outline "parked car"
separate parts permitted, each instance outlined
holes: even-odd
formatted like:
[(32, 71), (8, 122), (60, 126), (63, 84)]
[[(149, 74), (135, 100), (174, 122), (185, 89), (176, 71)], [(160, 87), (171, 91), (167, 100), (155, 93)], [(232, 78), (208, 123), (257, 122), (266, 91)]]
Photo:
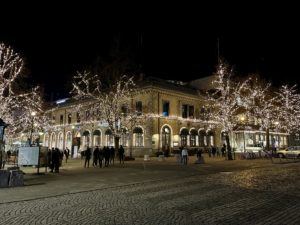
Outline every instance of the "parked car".
[(277, 152), (277, 156), (280, 158), (300, 158), (300, 146), (291, 146), (287, 148), (282, 150), (278, 150)]

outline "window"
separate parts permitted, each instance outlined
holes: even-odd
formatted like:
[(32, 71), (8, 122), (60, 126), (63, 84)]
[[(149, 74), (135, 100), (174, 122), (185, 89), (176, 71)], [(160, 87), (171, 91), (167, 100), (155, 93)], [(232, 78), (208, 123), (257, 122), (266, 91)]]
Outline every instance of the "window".
[(164, 101), (163, 104), (163, 111), (162, 115), (166, 117), (170, 116), (169, 115), (169, 102), (168, 101)]
[(90, 116), (90, 111), (88, 109), (85, 113), (85, 120), (89, 120)]
[(194, 106), (185, 104), (183, 105), (182, 106), (182, 118), (188, 118), (193, 119), (194, 117)]
[(187, 129), (185, 128), (181, 130), (180, 135), (181, 142), (181, 146), (187, 146), (187, 137), (189, 133)]
[(101, 134), (100, 130), (96, 130), (93, 132), (94, 140), (94, 146), (100, 146), (101, 144)]
[(195, 147), (196, 145), (196, 141), (197, 131), (194, 129), (193, 128), (190, 132), (190, 145), (191, 147)]
[(142, 102), (141, 101), (137, 101), (136, 104), (136, 111), (138, 116), (142, 114)]
[(122, 131), (120, 141), (120, 145), (124, 146), (124, 147), (128, 146), (129, 139), (129, 135), (128, 130), (127, 128), (122, 128)]
[(192, 106), (190, 105), (188, 109), (189, 109), (188, 112), (188, 117), (191, 119), (195, 118), (194, 117), (194, 106)]
[(60, 125), (63, 125), (63, 115), (60, 115)]
[(77, 123), (80, 123), (80, 113), (78, 111), (76, 115), (77, 119)]
[(134, 146), (137, 147), (142, 147), (143, 145), (143, 132), (142, 128), (138, 127), (135, 127), (133, 131), (134, 139)]
[(126, 117), (128, 113), (128, 107), (125, 105), (124, 104), (121, 108), (121, 112), (122, 112), (124, 117)]
[(206, 139), (206, 134), (205, 129), (204, 131), (203, 129), (199, 131), (199, 146), (202, 147), (206, 146), (206, 142), (207, 144)]
[(114, 146), (114, 137), (111, 130), (109, 128), (108, 131), (107, 129), (105, 133), (106, 139), (106, 146)]
[(188, 105), (182, 105), (182, 118), (187, 118), (187, 117), (188, 113), (187, 115), (188, 111)]
[(68, 114), (68, 124), (71, 124), (72, 120), (72, 115), (70, 114)]

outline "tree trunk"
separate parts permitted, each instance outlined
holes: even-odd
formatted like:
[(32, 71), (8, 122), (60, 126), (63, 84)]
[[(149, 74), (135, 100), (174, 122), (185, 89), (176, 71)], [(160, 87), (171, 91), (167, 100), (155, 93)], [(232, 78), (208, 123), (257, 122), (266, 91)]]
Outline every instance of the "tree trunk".
[(130, 137), (129, 146), (129, 150), (130, 158), (132, 158), (132, 153), (133, 139), (133, 134), (131, 130), (129, 136)]
[(267, 128), (266, 131), (266, 150), (269, 151), (270, 149), (269, 135), (269, 128)]
[(231, 149), (232, 151), (230, 144), (229, 134), (226, 135), (226, 140), (227, 150), (228, 160), (233, 160), (232, 155)]
[(114, 137), (115, 147), (115, 152), (118, 153), (119, 147), (119, 141), (120, 137), (116, 136)]

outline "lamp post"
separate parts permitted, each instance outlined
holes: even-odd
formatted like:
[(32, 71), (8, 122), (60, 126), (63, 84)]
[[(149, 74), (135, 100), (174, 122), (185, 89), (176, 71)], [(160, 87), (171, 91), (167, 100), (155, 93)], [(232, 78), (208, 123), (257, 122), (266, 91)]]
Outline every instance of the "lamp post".
[(33, 111), (32, 113), (31, 111), (31, 118), (32, 116), (31, 120), (31, 124), (30, 137), (30, 143), (29, 144), (31, 148), (32, 144), (32, 138), (34, 126), (34, 117), (36, 114), (37, 113)]
[(246, 148), (245, 143), (245, 125), (244, 127), (245, 123), (245, 118), (246, 117), (242, 116), (240, 118), (241, 123), (243, 126), (243, 149), (245, 153), (245, 146)]
[(5, 128), (9, 125), (7, 124), (0, 118), (0, 154), (1, 152), (0, 157), (0, 170), (3, 166), (4, 167), (3, 163), (3, 159), (4, 143), (3, 139), (4, 137), (4, 132)]

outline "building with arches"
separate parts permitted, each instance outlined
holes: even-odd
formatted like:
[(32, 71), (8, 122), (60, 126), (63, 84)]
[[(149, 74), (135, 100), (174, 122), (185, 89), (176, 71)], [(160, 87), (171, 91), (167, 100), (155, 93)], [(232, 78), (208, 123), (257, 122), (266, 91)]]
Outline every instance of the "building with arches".
[[(120, 139), (120, 145), (124, 146), (126, 155), (141, 156), (148, 154), (152, 155), (159, 151), (163, 151), (167, 150), (171, 152), (181, 146), (187, 146), (188, 149), (201, 148), (205, 150), (211, 146), (221, 147), (224, 142), (224, 133), (218, 127), (216, 123), (209, 118), (208, 109), (206, 109), (206, 100), (204, 92), (191, 83), (185, 83), (173, 81), (168, 81), (152, 77), (148, 77), (137, 83), (144, 91), (131, 99), (133, 105), (136, 106), (136, 111), (140, 113), (149, 115), (149, 119), (143, 121), (133, 128), (123, 127)], [(72, 110), (77, 103), (71, 100), (67, 100), (58, 104), (47, 111), (48, 115), (52, 120), (53, 124), (52, 128), (44, 134), (43, 145), (50, 147), (57, 147), (63, 149), (67, 147), (71, 149), (85, 150), (87, 146), (93, 148), (97, 146), (101, 147), (114, 145), (114, 138), (112, 132), (104, 121), (90, 119), (90, 113), (87, 108), (81, 116)], [(264, 132), (251, 129), (241, 135), (241, 131), (236, 131), (231, 137), (232, 146), (238, 150), (257, 146), (263, 139), (265, 134)], [(287, 145), (287, 134), (271, 133), (278, 145)]]

